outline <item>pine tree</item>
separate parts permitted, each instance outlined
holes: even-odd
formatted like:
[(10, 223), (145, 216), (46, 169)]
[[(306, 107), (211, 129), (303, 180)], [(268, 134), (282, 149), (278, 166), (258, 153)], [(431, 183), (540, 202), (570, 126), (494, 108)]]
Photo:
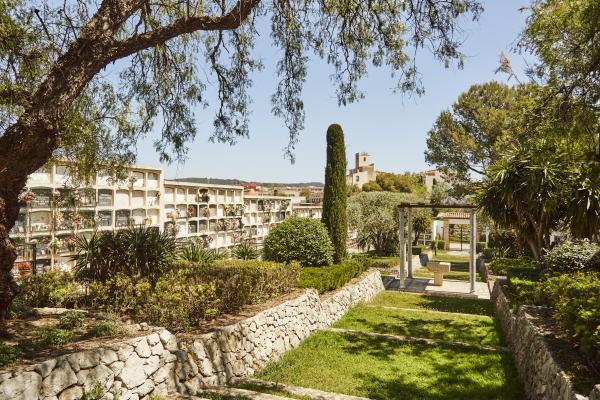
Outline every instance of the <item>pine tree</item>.
[(338, 263), (342, 260), (346, 253), (347, 231), (347, 225), (346, 202), (347, 198), (346, 173), (346, 157), (343, 131), (340, 125), (336, 124), (331, 124), (327, 131), (327, 159), (326, 163), (322, 221), (326, 226), (334, 247), (334, 262)]

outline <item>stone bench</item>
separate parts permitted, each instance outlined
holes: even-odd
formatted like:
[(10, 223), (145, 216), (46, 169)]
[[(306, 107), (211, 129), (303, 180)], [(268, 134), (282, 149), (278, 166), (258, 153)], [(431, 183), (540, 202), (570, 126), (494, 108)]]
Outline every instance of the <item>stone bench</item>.
[(429, 271), (434, 273), (434, 281), (433, 285), (438, 286), (442, 286), (443, 282), (443, 274), (450, 271), (450, 262), (430, 261), (427, 264), (427, 268)]

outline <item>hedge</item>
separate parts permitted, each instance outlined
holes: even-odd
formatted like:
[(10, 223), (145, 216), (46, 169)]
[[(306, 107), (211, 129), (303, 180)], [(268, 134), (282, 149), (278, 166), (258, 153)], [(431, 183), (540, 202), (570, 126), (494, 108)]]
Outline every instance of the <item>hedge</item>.
[(514, 258), (506, 258), (498, 257), (493, 259), (487, 263), (488, 267), (493, 273), (495, 275), (506, 276), (509, 268), (535, 268), (536, 265), (535, 260), (526, 257)]
[(370, 258), (363, 256), (354, 256), (343, 260), (340, 264), (333, 265), (326, 267), (305, 267), (300, 270), (298, 286), (302, 288), (313, 288), (322, 293), (340, 288), (353, 278), (364, 272), (373, 263)]

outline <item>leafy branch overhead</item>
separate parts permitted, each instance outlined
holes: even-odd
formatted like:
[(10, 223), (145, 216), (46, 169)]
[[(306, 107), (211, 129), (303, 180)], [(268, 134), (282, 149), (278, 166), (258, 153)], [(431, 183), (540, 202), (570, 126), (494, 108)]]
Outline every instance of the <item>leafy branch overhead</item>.
[[(263, 67), (253, 50), (258, 36), (266, 37), (267, 20), (273, 45), (280, 49), (281, 58), (277, 63), (278, 82), (272, 97), (272, 112), (283, 119), (289, 131), (288, 156), (293, 157), (293, 149), (304, 122), (302, 88), (307, 76), (307, 64), (311, 54), (323, 58), (332, 66), (339, 104), (348, 104), (363, 97), (357, 82), (365, 75), (369, 61), (378, 66), (387, 65), (393, 72), (398, 90), (422, 92), (414, 55), (418, 49), (428, 48), (444, 65), (456, 60), (461, 65), (459, 15), (468, 14), (478, 18), (482, 8), (476, 1), (312, 0), (179, 1), (151, 2), (144, 0), (105, 0), (101, 2), (74, 1), (32, 3), (22, 0), (0, 0), (0, 131), (7, 141), (15, 124), (40, 125), (31, 130), (31, 136), (47, 139), (47, 152), (57, 155), (85, 155), (89, 166), (108, 157), (128, 161), (133, 160), (136, 140), (151, 130), (158, 121), (161, 135), (154, 145), (165, 161), (185, 156), (187, 143), (196, 135), (194, 107), (212, 105), (215, 110), (212, 140), (230, 143), (249, 135), (248, 124), (251, 101), (248, 91), (252, 84), (252, 73)], [(207, 99), (207, 84), (216, 86), (216, 99)]]

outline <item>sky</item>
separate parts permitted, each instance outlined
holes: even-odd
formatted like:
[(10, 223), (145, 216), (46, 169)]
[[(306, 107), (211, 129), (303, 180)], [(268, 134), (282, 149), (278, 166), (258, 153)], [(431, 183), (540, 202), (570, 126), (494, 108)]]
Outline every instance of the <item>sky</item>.
[(306, 115), (305, 126), (295, 151), (296, 161), (293, 165), (284, 156), (283, 148), (287, 145), (288, 134), (281, 120), (272, 115), (270, 99), (277, 81), (274, 70), (277, 54), (271, 47), (267, 33), (263, 33), (257, 44), (256, 52), (263, 60), (266, 68), (253, 76), (254, 84), (250, 92), (253, 100), (250, 122), (250, 138), (240, 140), (235, 146), (207, 141), (211, 133), (213, 114), (210, 109), (196, 109), (197, 136), (194, 142), (190, 143), (188, 157), (183, 163), (161, 164), (152, 145), (154, 140), (152, 135), (138, 145), (138, 163), (146, 165), (162, 165), (167, 179), (191, 177), (236, 178), (249, 181), (274, 182), (323, 182), (325, 162), (325, 136), (327, 128), (331, 123), (338, 123), (344, 128), (348, 167), (352, 167), (354, 152), (369, 152), (377, 170), (389, 172), (421, 171), (429, 168), (424, 157), (427, 134), (441, 111), (449, 108), (459, 95), (472, 85), (493, 80), (507, 82), (507, 75), (495, 73), (501, 51), (508, 56), (515, 71), (522, 74), (531, 58), (513, 51), (518, 36), (524, 26), (526, 14), (520, 12), (519, 7), (529, 4), (527, 0), (493, 0), (484, 2), (485, 10), (478, 22), (463, 21), (464, 35), (463, 53), (467, 56), (463, 70), (453, 66), (446, 69), (425, 50), (420, 53), (417, 60), (426, 93), (419, 97), (393, 92), (394, 81), (386, 68), (369, 67), (368, 76), (359, 84), (366, 96), (360, 102), (344, 107), (338, 107), (334, 84), (329, 80), (334, 69), (312, 55), (303, 95)]

